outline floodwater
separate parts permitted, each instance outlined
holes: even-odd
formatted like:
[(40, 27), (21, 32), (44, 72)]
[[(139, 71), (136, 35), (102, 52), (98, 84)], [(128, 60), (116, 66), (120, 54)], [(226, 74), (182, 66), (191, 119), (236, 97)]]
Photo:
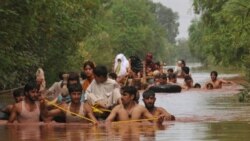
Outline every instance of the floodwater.
[[(37, 124), (23, 125), (17, 124), (7, 125), (4, 123), (0, 123), (0, 134), (1, 136), (0, 141), (58, 141), (56, 140), (65, 141), (73, 141), (94, 140), (103, 141), (118, 140), (147, 141), (160, 140), (164, 141), (168, 140), (177, 141), (197, 141), (201, 140), (212, 141), (233, 141), (237, 140), (246, 141), (250, 140), (250, 103), (239, 103), (237, 93), (242, 87), (238, 85), (228, 85), (218, 90), (209, 90), (193, 89), (179, 93), (172, 94), (160, 93), (157, 94), (156, 106), (166, 107), (167, 111), (176, 116), (176, 121), (166, 122), (161, 126), (155, 125), (151, 123), (137, 123), (133, 122), (129, 123), (113, 123), (110, 125), (100, 124), (99, 126), (72, 124)], [(209, 73), (192, 73), (194, 81), (203, 84), (209, 79)], [(227, 75), (219, 75), (224, 78), (233, 77), (238, 75)], [(141, 100), (139, 104), (143, 104)]]

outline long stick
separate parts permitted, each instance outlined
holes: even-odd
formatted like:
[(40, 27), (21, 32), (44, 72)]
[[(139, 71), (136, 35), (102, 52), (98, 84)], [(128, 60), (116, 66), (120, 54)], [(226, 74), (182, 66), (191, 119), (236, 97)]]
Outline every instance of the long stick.
[(124, 123), (129, 122), (133, 122), (146, 121), (153, 120), (157, 120), (157, 118), (155, 117), (147, 119), (140, 119), (130, 120), (118, 121), (114, 121), (111, 123), (121, 123), (126, 122)]
[[(90, 121), (94, 123), (97, 123), (93, 120), (88, 118), (76, 113), (72, 112), (61, 107), (54, 103), (49, 103), (52, 105), (61, 110), (65, 112), (67, 112), (71, 113), (71, 114), (86, 120)], [(50, 101), (45, 99), (46, 102), (50, 102)]]

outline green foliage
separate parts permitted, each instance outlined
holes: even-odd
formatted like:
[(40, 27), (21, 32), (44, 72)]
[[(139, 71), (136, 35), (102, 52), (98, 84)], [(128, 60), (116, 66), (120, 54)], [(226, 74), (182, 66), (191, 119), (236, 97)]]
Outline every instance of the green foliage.
[(30, 77), (34, 77), (35, 72), (38, 67), (44, 67), (48, 81), (54, 81), (57, 76), (57, 73), (62, 70), (71, 70), (71, 68), (79, 64), (72, 64), (69, 58), (76, 55), (75, 51), (78, 45), (78, 42), (82, 40), (82, 37), (88, 33), (90, 23), (88, 19), (90, 16), (84, 8), (84, 3), (80, 6), (78, 5), (84, 1), (76, 1), (72, 5), (72, 1), (53, 1), (47, 0), (39, 1), (32, 0), (28, 1), (6, 1), (1, 4), (1, 13), (0, 17), (3, 21), (0, 28), (1, 30), (0, 35), (1, 46), (0, 44), (1, 52), (1, 66), (2, 64), (1, 71), (1, 80), (0, 84), (12, 84), (9, 86), (1, 86), (4, 87), (13, 87), (23, 81), (25, 82)]
[(159, 24), (163, 26), (166, 31), (167, 35), (167, 39), (170, 41), (168, 42), (175, 43), (175, 37), (177, 36), (178, 32), (179, 23), (177, 22), (178, 18), (179, 18), (177, 13), (173, 12), (172, 9), (166, 7), (159, 3), (157, 4), (156, 5), (156, 14), (157, 20), (159, 23)]
[(250, 102), (250, 93), (249, 89), (247, 89), (243, 91), (238, 94), (239, 103), (240, 102)]
[[(148, 52), (152, 52), (157, 60), (162, 61), (167, 60), (173, 47), (174, 39), (176, 37), (178, 24), (176, 20), (178, 19), (178, 15), (162, 5), (156, 4), (149, 0), (55, 0), (23, 0), (0, 1), (0, 16), (1, 20), (0, 29), (0, 63), (1, 67), (0, 72), (0, 89), (4, 89), (23, 85), (30, 77), (34, 77), (37, 68), (42, 67), (45, 71), (46, 79), (48, 86), (57, 79), (59, 71), (80, 71), (82, 63), (86, 60), (93, 60), (98, 64), (111, 65), (116, 54), (123, 53), (128, 57), (131, 55), (137, 55), (142, 58)], [(167, 16), (159, 19), (159, 14)], [(163, 18), (169, 18), (169, 20), (163, 20)], [(162, 12), (156, 9), (162, 9)]]
[(186, 61), (187, 62), (200, 62), (194, 57), (193, 56), (190, 51), (189, 44), (187, 43), (189, 43), (187, 39), (180, 39), (178, 40), (177, 41), (177, 45), (175, 47), (175, 54), (173, 51), (173, 56), (175, 59), (174, 63), (175, 62), (178, 60), (182, 59)]
[[(250, 9), (250, 1), (234, 0), (222, 0), (218, 1), (216, 0), (212, 1), (194, 0), (194, 8), (197, 13), (201, 13), (201, 19), (198, 21), (194, 21), (192, 25), (189, 30), (190, 40), (189, 44), (193, 54), (205, 62), (212, 64), (226, 66), (233, 65), (238, 68), (246, 69), (249, 62), (249, 41), (250, 21), (250, 17), (249, 13)], [(249, 77), (249, 70), (245, 72)]]

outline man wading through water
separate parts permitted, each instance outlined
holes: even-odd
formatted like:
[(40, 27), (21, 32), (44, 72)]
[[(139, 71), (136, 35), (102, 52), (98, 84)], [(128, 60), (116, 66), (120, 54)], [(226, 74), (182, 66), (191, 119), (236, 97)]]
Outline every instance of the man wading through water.
[[(122, 104), (118, 105), (112, 110), (110, 114), (106, 120), (106, 123), (110, 123), (110, 122), (115, 120), (116, 119), (118, 121), (127, 121), (131, 120), (131, 121), (135, 120), (139, 120), (143, 118), (149, 119), (149, 121), (153, 121), (154, 119), (153, 115), (149, 113), (149, 112), (144, 106), (137, 104), (136, 99), (137, 89), (133, 86), (125, 86), (121, 88), (121, 92), (122, 98), (121, 96)], [(157, 119), (157, 123), (161, 124), (163, 121), (163, 117), (160, 116), (155, 119)]]

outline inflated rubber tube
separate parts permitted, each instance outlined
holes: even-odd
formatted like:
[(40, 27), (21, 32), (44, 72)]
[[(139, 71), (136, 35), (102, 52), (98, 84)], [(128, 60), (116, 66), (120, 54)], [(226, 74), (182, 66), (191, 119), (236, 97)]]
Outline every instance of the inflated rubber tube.
[(182, 90), (181, 86), (177, 85), (159, 85), (157, 86), (153, 86), (149, 88), (151, 90), (157, 93), (177, 93), (181, 92), (181, 88)]

